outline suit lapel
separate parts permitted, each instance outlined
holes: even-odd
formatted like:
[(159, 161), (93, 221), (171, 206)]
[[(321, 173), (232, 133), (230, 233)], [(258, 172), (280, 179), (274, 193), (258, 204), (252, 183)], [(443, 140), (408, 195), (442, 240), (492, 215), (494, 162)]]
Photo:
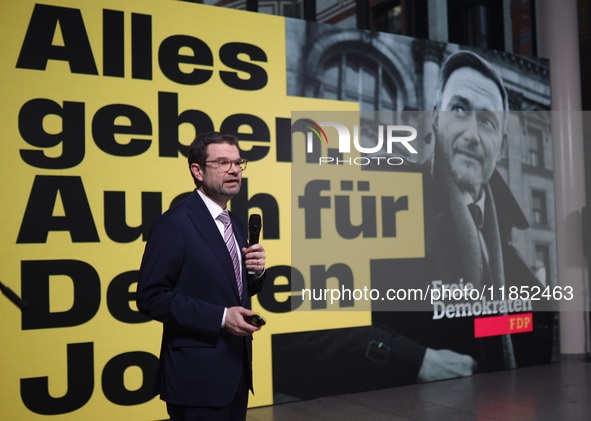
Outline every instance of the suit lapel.
[[(208, 245), (212, 250), (214, 254), (222, 266), (226, 274), (231, 286), (239, 300), (239, 294), (235, 277), (233, 265), (228, 250), (215, 222), (205, 204), (195, 189), (192, 195), (188, 198), (186, 203), (189, 209), (189, 217)], [(242, 244), (239, 239), (239, 244)]]

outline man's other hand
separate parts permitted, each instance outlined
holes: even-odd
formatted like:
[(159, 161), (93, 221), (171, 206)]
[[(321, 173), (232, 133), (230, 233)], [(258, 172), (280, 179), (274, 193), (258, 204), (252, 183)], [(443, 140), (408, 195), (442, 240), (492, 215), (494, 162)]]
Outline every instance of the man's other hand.
[(245, 317), (256, 315), (254, 311), (241, 307), (237, 306), (234, 307), (227, 308), (224, 329), (233, 335), (240, 336), (247, 336), (252, 334), (261, 328), (246, 322)]
[(417, 382), (425, 382), (472, 375), (476, 371), (477, 363), (471, 356), (457, 353), (446, 349), (436, 350), (428, 348), (426, 352), (417, 377)]

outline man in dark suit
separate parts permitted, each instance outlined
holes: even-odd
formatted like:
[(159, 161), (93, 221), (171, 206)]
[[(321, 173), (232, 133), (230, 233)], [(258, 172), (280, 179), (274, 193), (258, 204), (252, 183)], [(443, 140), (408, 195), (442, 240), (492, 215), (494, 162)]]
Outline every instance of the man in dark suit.
[(186, 200), (165, 212), (153, 225), (141, 265), (136, 304), (141, 311), (164, 324), (156, 391), (166, 403), (171, 420), (245, 420), (249, 389), (252, 389), (251, 343), (253, 333), (261, 328), (248, 321), (256, 314), (249, 309), (249, 297), (259, 292), (264, 281), (265, 251), (259, 243), (248, 247), (244, 225), (226, 210), (226, 204), (240, 191), (242, 172), (248, 163), (239, 156), (238, 139), (234, 136), (211, 132), (200, 136), (190, 145), (188, 158), (190, 170), (197, 187)]

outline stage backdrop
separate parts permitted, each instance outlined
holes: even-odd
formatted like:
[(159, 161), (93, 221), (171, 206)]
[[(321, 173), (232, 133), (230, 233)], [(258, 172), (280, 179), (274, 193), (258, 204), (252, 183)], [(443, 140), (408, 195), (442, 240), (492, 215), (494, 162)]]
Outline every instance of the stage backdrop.
[[(375, 309), (366, 299), (334, 303), (306, 301), (301, 289), (350, 278), (355, 286), (373, 286), (393, 261), (423, 258), (425, 253), (423, 172), (416, 170), (431, 159), (431, 143), (424, 141), (427, 116), (420, 113), (400, 123), (417, 129), (416, 154), (392, 152), (406, 164), (394, 171), (368, 173), (370, 168), (351, 168), (330, 177), (295, 166), (306, 158), (306, 133), (296, 129), (299, 118), (319, 118), (317, 111), (359, 116), (359, 111), (418, 111), (431, 109), (440, 62), (459, 47), (382, 34), (341, 29), (265, 15), (175, 1), (147, 0), (84, 2), (57, 0), (35, 2), (26, 0), (2, 4), (0, 20), (2, 97), (0, 120), (2, 131), (1, 158), (0, 250), (2, 257), (1, 281), (23, 298), (27, 305), (23, 311), (1, 297), (0, 410), (3, 419), (42, 419), (53, 415), (65, 420), (166, 419), (165, 405), (152, 395), (162, 325), (138, 313), (135, 301), (138, 267), (152, 221), (194, 188), (186, 160), (187, 147), (198, 132), (216, 130), (238, 134), (243, 157), (249, 160), (240, 195), (232, 200), (231, 209), (246, 222), (250, 213), (263, 214), (262, 242), (268, 253), (268, 277), (264, 291), (253, 300), (253, 307), (269, 321), (254, 339), (255, 394), (249, 404), (255, 406), (363, 388), (338, 360), (348, 343), (335, 340), (323, 355), (305, 335), (355, 332), (375, 325)], [(514, 241), (530, 266), (544, 272), (546, 285), (556, 285), (551, 142), (547, 120), (515, 117), (516, 137), (499, 169), (514, 191), (524, 189), (520, 204), (538, 219), (538, 228), (516, 234)], [(479, 52), (504, 74), (515, 110), (547, 110), (550, 104), (547, 63), (497, 53)], [(352, 208), (346, 230), (338, 231), (331, 250), (310, 242), (309, 261), (297, 252), (314, 224), (305, 218), (314, 180), (322, 180), (315, 190), (334, 196), (335, 211)], [(337, 366), (317, 389), (302, 390), (316, 381), (313, 376), (294, 383), (290, 367), (309, 357), (310, 367), (329, 359)], [(383, 221), (375, 234), (350, 228), (364, 219), (359, 210), (376, 212), (371, 201), (396, 214), (396, 224)], [(381, 387), (415, 380), (375, 378), (369, 387)], [(357, 340), (363, 349), (376, 338), (373, 331)], [(291, 359), (303, 340), (308, 353)], [(323, 211), (323, 223), (338, 220), (334, 213)]]

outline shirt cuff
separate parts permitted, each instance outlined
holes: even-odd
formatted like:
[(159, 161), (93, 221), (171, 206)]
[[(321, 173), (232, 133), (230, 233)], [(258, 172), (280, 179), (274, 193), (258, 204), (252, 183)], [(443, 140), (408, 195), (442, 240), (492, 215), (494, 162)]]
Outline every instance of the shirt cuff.
[(225, 327), (225, 323), (226, 319), (227, 308), (224, 308), (223, 316), (222, 319), (221, 324), (221, 328), (224, 328)]

